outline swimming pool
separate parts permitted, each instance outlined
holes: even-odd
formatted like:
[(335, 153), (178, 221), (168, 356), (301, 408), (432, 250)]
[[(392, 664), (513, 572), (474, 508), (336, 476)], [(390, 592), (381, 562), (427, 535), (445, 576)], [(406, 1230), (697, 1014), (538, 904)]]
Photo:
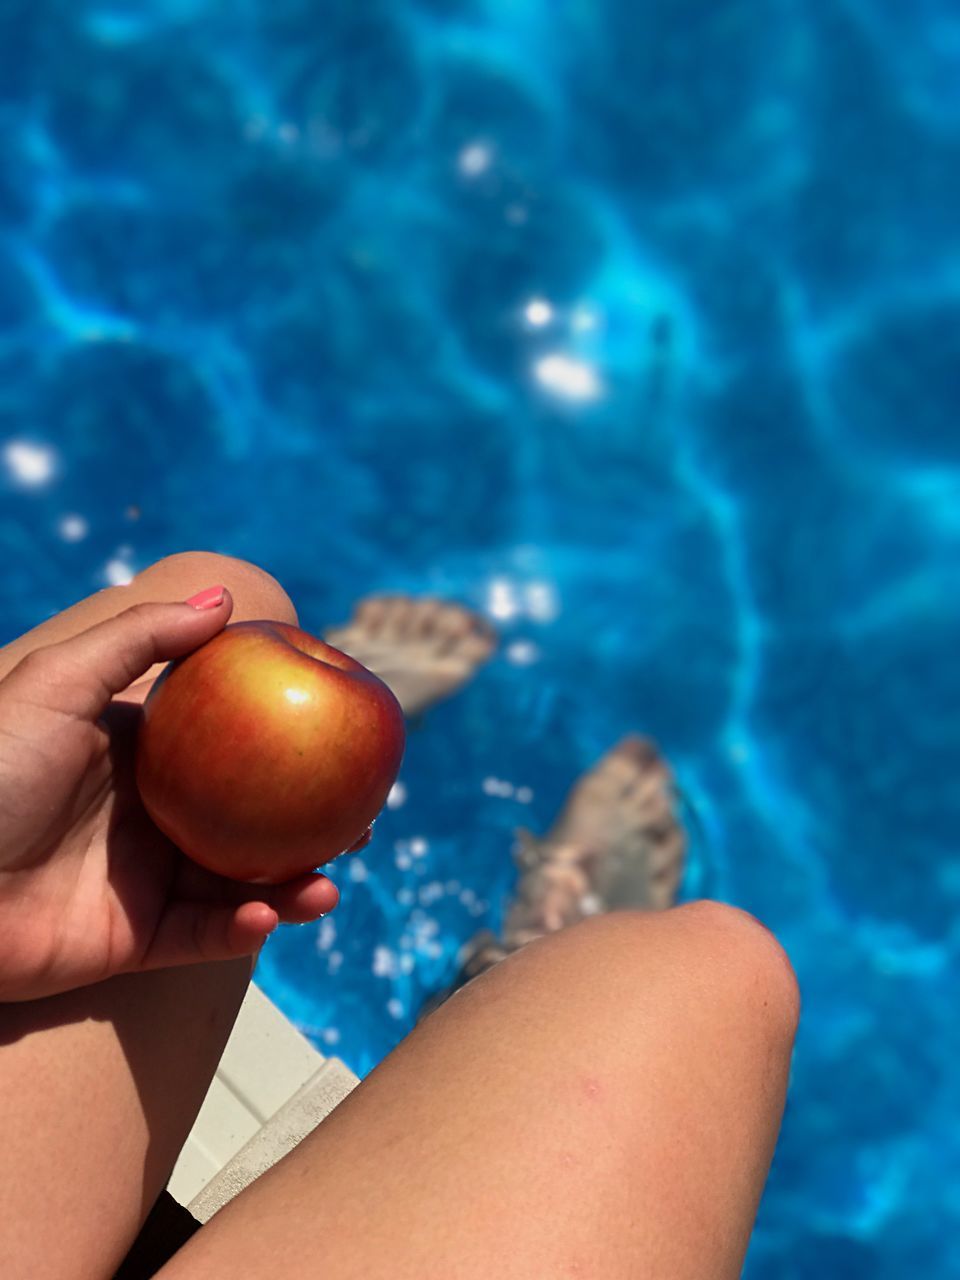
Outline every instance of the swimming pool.
[(312, 629), (345, 617), (356, 595), (375, 589), (443, 592), (488, 611), (504, 634), (501, 656), (468, 691), (412, 733), (400, 803), (382, 818), (374, 847), (339, 875), (344, 902), (331, 919), (275, 938), (260, 969), (268, 992), (326, 1049), (363, 1073), (410, 1028), (421, 998), (450, 978), (458, 946), (479, 926), (497, 923), (512, 882), (509, 848), (518, 823), (543, 829), (575, 775), (626, 730), (652, 733), (675, 765), (696, 822), (689, 893), (708, 892), (758, 912), (782, 937), (799, 972), (806, 1004), (784, 1134), (749, 1261), (753, 1278), (953, 1276), (958, 1226), (958, 817), (960, 402), (960, 28), (947, 0), (771, 0), (767, 5), (680, 0), (398, 0), (397, 4), (255, 0), (5, 0), (0, 14), (0, 447), (4, 464), (0, 575), (5, 639), (79, 595), (175, 549), (202, 545), (259, 560), (285, 583)]

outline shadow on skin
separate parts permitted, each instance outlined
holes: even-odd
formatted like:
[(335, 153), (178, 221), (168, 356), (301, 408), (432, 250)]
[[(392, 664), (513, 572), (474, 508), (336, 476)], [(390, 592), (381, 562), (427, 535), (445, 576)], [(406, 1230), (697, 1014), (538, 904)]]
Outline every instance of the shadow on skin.
[[(140, 1182), (137, 1202), (118, 1209), (118, 1262), (165, 1184), (206, 1093), (248, 985), (254, 962), (253, 958), (125, 975), (43, 999), (0, 1006), (0, 1084), (3, 1096), (17, 1101), (15, 1117), (4, 1117), (4, 1132), (16, 1142), (37, 1143), (48, 1161), (56, 1150), (61, 1178), (88, 1176), (81, 1165), (71, 1174), (71, 1159), (61, 1155), (88, 1141), (101, 1148), (104, 1186), (123, 1176), (127, 1198)], [(166, 859), (172, 881), (184, 856), (152, 824), (141, 804), (134, 780), (133, 741), (141, 715), (138, 701), (114, 703), (107, 712), (117, 796), (107, 840), (108, 855), (130, 870), (118, 891), (134, 913), (142, 859)], [(113, 1150), (125, 1153), (115, 1164), (109, 1157)]]

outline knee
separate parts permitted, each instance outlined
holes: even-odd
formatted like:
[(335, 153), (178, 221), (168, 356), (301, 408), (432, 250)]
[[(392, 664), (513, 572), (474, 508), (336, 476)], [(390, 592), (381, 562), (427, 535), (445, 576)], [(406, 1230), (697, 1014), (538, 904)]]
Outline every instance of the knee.
[(584, 951), (606, 957), (599, 962), (607, 972), (618, 970), (636, 990), (658, 981), (688, 1008), (695, 1006), (716, 1014), (719, 1025), (736, 1025), (757, 1034), (768, 1046), (790, 1054), (799, 1020), (800, 999), (797, 981), (788, 955), (771, 932), (747, 912), (718, 902), (700, 901), (665, 912), (616, 912), (587, 921), (582, 927)]
[(174, 554), (159, 560), (137, 575), (137, 582), (147, 584), (157, 591), (158, 598), (183, 599), (207, 586), (223, 584), (229, 589), (234, 599), (234, 619), (263, 617), (294, 623), (298, 621), (294, 604), (278, 581), (263, 569), (248, 561), (214, 552), (189, 551)]
[(698, 963), (713, 974), (718, 986), (729, 996), (737, 999), (763, 1021), (769, 1031), (792, 1044), (796, 1033), (800, 1011), (800, 994), (797, 979), (788, 955), (773, 933), (749, 912), (721, 903), (704, 900), (685, 905), (675, 912), (679, 927), (691, 934), (691, 946), (695, 947)]

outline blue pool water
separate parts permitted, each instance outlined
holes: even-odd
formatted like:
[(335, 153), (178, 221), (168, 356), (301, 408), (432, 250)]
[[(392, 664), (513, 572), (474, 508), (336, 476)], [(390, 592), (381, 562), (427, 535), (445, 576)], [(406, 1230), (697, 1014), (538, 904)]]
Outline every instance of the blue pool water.
[(286, 930), (268, 947), (261, 980), (322, 1048), (366, 1072), (411, 1026), (421, 999), (452, 976), (457, 948), (477, 927), (498, 923), (511, 883), (511, 832), (548, 823), (572, 778), (625, 730), (654, 734), (677, 769), (696, 830), (688, 894), (708, 892), (759, 913), (784, 939), (806, 999), (788, 1116), (747, 1269), (751, 1277), (950, 1277), (960, 1266), (958, 931), (960, 487), (960, 21), (950, 0), (393, 0), (101, 0), (0, 0), (0, 388), (2, 632), (7, 639), (78, 596), (174, 550), (202, 545), (258, 560), (285, 582), (311, 629), (344, 618), (356, 596), (373, 589), (443, 592), (491, 612), (504, 632), (502, 655), (471, 689), (412, 734), (401, 803), (382, 818), (374, 846), (342, 872), (343, 906), (319, 926)]

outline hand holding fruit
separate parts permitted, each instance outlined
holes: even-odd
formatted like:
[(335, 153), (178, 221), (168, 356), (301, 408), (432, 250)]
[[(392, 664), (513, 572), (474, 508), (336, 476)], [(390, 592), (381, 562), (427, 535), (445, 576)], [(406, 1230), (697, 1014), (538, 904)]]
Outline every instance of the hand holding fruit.
[(134, 749), (144, 687), (128, 688), (156, 662), (178, 658), (198, 648), (224, 628), (233, 604), (223, 589), (198, 596), (198, 604), (139, 605), (64, 642), (36, 650), (0, 681), (0, 1001), (30, 999), (97, 982), (114, 974), (253, 954), (279, 920), (307, 922), (337, 905), (337, 890), (323, 875), (304, 876), (272, 887), (242, 885), (197, 866), (157, 829), (145, 812), (134, 782)]

